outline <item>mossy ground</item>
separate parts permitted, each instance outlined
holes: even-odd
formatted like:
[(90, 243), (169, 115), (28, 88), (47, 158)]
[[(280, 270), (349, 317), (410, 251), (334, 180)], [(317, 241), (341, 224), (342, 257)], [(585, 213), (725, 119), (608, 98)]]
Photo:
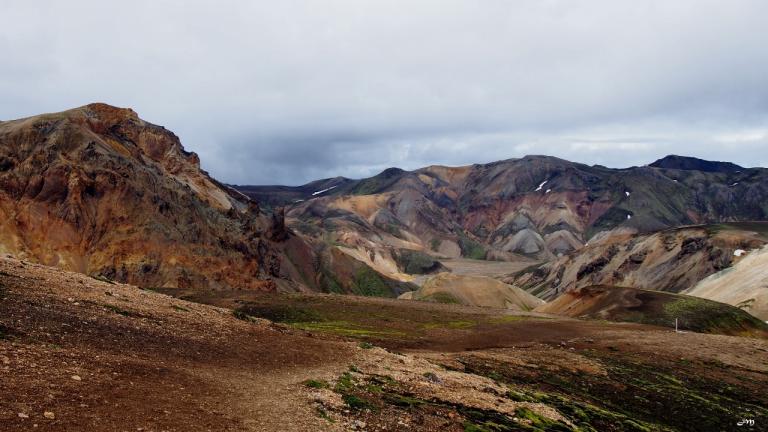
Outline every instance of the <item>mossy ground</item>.
[(348, 301), (348, 297), (340, 296), (311, 296), (299, 294), (287, 294), (283, 295), (266, 295), (247, 301), (240, 301), (233, 313), (241, 319), (262, 318), (275, 322), (286, 324), (298, 329), (360, 339), (391, 347), (404, 343), (412, 343), (424, 338), (431, 332), (460, 330), (471, 331), (502, 328), (508, 325), (516, 325), (527, 320), (537, 320), (542, 318), (532, 316), (489, 314), (471, 314), (421, 308), (404, 308), (399, 305), (410, 306), (412, 302), (396, 302), (392, 304), (371, 304)]
[(583, 431), (713, 431), (730, 430), (739, 418), (765, 418), (768, 414), (765, 397), (761, 392), (762, 385), (741, 385), (732, 379), (724, 380), (721, 374), (701, 374), (702, 367), (709, 369), (711, 365), (691, 362), (668, 363), (662, 359), (629, 357), (615, 351), (587, 350), (582, 353), (606, 369), (607, 375), (571, 372), (566, 368), (531, 369), (526, 366), (466, 356), (461, 360), (466, 370), (512, 386), (507, 397), (517, 401), (540, 402), (555, 408)]

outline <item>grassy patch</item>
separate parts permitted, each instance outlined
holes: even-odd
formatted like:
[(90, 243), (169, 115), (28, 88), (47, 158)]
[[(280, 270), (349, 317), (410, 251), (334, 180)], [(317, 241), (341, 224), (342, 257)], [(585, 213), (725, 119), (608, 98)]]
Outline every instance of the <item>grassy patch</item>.
[(734, 334), (747, 331), (754, 328), (768, 330), (768, 326), (760, 320), (740, 309), (708, 300), (685, 296), (668, 302), (664, 304), (661, 320), (666, 320), (667, 327), (677, 318), (682, 329), (700, 332), (720, 332)]
[(419, 300), (432, 302), (446, 304), (460, 304), (461, 302), (449, 293), (442, 292), (438, 292), (421, 298)]
[(547, 317), (524, 316), (518, 315), (505, 315), (496, 317), (488, 319), (488, 323), (493, 324), (503, 324), (524, 321), (532, 319), (552, 319)]
[(483, 246), (479, 243), (473, 240), (468, 237), (464, 233), (460, 233), (458, 242), (461, 252), (462, 256), (471, 259), (482, 260), (486, 259), (487, 252)]
[(393, 393), (386, 393), (383, 397), (383, 401), (391, 405), (406, 408), (417, 408), (429, 402), (422, 399), (417, 398), (410, 396)]
[(423, 252), (406, 249), (401, 249), (394, 255), (398, 265), (404, 273), (411, 274), (428, 274), (440, 271), (444, 271), (445, 267), (441, 263), (431, 256)]
[(424, 324), (423, 327), (425, 329), (448, 328), (449, 329), (465, 329), (475, 327), (478, 323), (474, 321), (462, 320), (454, 320), (456, 321), (433, 322)]
[[(690, 430), (690, 425), (695, 424), (697, 431), (712, 431), (729, 430), (733, 418), (768, 416), (768, 410), (761, 406), (764, 399), (758, 386), (751, 389), (743, 386), (730, 385), (715, 376), (710, 377), (697, 366), (688, 364), (662, 365), (658, 361), (630, 358), (622, 353), (591, 351), (582, 352), (600, 363), (608, 375), (595, 375), (560, 369), (555, 370), (529, 369), (522, 365), (471, 358), (462, 359), (466, 372), (478, 374), (511, 385), (506, 397), (517, 402), (536, 402), (555, 408), (582, 431), (600, 431), (604, 430), (637, 432), (669, 430)], [(553, 431), (538, 419), (529, 417), (529, 413), (517, 413), (519, 417), (529, 419), (531, 426)], [(473, 424), (483, 427), (484, 423), (473, 420)]]
[(329, 416), (329, 414), (321, 407), (317, 407), (317, 410), (318, 416), (331, 423), (335, 423), (335, 420)]
[(189, 312), (190, 310), (186, 308), (176, 305), (172, 305), (172, 308), (177, 311), (184, 312)]
[(343, 394), (342, 399), (347, 406), (354, 410), (366, 410), (375, 411), (375, 406), (368, 399), (352, 394)]
[(318, 389), (326, 389), (330, 388), (330, 385), (327, 381), (323, 380), (319, 380), (311, 379), (309, 380), (308, 380), (303, 383), (306, 387)]
[(406, 337), (407, 333), (391, 330), (376, 330), (362, 327), (346, 321), (329, 321), (327, 322), (306, 322), (292, 323), (291, 325), (296, 328), (307, 331), (316, 331), (330, 333), (344, 336), (364, 338), (367, 337)]
[(297, 305), (262, 305), (248, 304), (238, 307), (235, 311), (236, 313), (252, 317), (256, 317), (266, 319), (274, 322), (287, 323), (307, 322), (316, 321), (322, 321), (323, 317), (318, 313), (308, 308), (304, 308)]
[(393, 295), (392, 291), (379, 273), (367, 266), (362, 266), (355, 272), (355, 276), (352, 285), (352, 293), (365, 296), (384, 297), (392, 297)]

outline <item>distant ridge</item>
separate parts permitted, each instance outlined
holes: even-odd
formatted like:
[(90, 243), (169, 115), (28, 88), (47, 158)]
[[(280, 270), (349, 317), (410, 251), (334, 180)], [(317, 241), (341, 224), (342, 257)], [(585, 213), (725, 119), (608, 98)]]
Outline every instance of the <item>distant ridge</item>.
[(692, 157), (688, 157), (675, 155), (669, 155), (650, 164), (651, 167), (667, 169), (690, 170), (694, 170), (706, 172), (714, 172), (731, 173), (745, 169), (735, 163), (715, 161), (709, 161)]

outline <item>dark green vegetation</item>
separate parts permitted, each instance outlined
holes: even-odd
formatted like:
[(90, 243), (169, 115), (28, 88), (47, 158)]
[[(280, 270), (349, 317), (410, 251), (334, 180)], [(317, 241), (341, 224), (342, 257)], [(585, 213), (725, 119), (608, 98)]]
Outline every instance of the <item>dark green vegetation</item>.
[[(492, 410), (484, 410), (414, 394), (411, 387), (388, 376), (364, 375), (354, 368), (340, 376), (333, 390), (339, 394), (352, 411), (351, 415), (377, 426), (387, 425), (392, 418), (400, 418), (405, 414), (423, 427), (438, 423), (448, 430), (481, 431), (547, 431), (616, 432), (687, 431), (703, 432), (733, 430), (736, 422), (743, 418), (760, 419), (768, 417), (767, 399), (763, 391), (768, 379), (764, 373), (743, 369), (733, 370), (719, 363), (682, 358), (640, 356), (615, 347), (608, 349), (596, 345), (590, 348), (578, 347), (577, 354), (599, 366), (599, 370), (587, 371), (573, 367), (568, 361), (552, 363), (552, 350), (537, 346), (522, 355), (526, 362), (507, 361), (471, 353), (457, 354), (453, 357), (461, 366), (460, 371), (487, 377), (508, 388), (507, 394), (498, 394), (498, 398), (520, 403), (513, 416)], [(545, 405), (556, 411), (569, 422), (556, 421), (539, 415), (525, 404)], [(438, 375), (431, 373), (427, 380), (440, 383)], [(548, 365), (544, 367), (533, 367), (531, 363)]]
[(499, 334), (515, 335), (517, 327), (529, 321), (551, 321), (538, 316), (526, 314), (509, 315), (507, 312), (484, 308), (471, 308), (450, 304), (439, 304), (423, 302), (410, 302), (369, 297), (357, 297), (336, 295), (280, 294), (249, 293), (238, 291), (201, 293), (195, 292), (181, 293), (177, 290), (168, 289), (163, 291), (188, 300), (231, 308), (235, 317), (248, 321), (262, 318), (298, 329), (339, 337), (357, 339), (387, 348), (416, 347), (433, 343), (436, 335), (449, 334), (457, 331), (462, 333), (465, 338), (462, 343), (471, 346), (481, 342), (472, 336), (476, 332), (490, 332), (489, 338), (497, 338)]
[(458, 243), (463, 257), (471, 259), (475, 259), (482, 260), (486, 259), (487, 252), (484, 246), (478, 242), (469, 238), (465, 233), (460, 233)]
[(400, 249), (395, 256), (396, 261), (402, 272), (409, 274), (428, 274), (435, 273), (447, 270), (445, 266), (433, 257), (423, 252), (414, 250), (404, 249)]
[(327, 381), (323, 380), (316, 380), (312, 379), (304, 382), (304, 384), (306, 387), (318, 389), (330, 388), (330, 384)]
[(745, 375), (727, 374), (725, 370), (715, 370), (703, 375), (700, 370), (711, 366), (682, 359), (674, 363), (665, 360), (627, 355), (614, 351), (586, 349), (581, 354), (599, 363), (608, 374), (603, 375), (569, 371), (565, 368), (532, 369), (522, 365), (476, 358), (468, 354), (460, 359), (466, 370), (512, 386), (507, 396), (515, 401), (544, 403), (555, 408), (582, 431), (710, 431), (733, 430), (736, 421), (742, 418), (764, 418), (768, 415), (767, 400), (761, 389), (766, 377), (761, 376), (757, 384), (748, 376), (755, 372), (741, 371)]
[(450, 403), (443, 401), (418, 397), (411, 392), (408, 386), (395, 380), (389, 376), (353, 374), (348, 372), (339, 377), (333, 391), (340, 394), (344, 402), (350, 409), (353, 416), (365, 419), (368, 423), (397, 430), (403, 428), (401, 424), (392, 425), (392, 418), (399, 418), (405, 414), (426, 430), (433, 430), (434, 426), (450, 427), (448, 430), (458, 430), (482, 432), (515, 431), (573, 431), (567, 424), (545, 418), (524, 407), (519, 408), (516, 413), (517, 420), (495, 411), (481, 410), (459, 403)]
[(420, 298), (420, 300), (424, 301), (440, 303), (447, 304), (460, 304), (461, 302), (449, 293), (443, 292), (439, 292)]
[(765, 337), (768, 333), (768, 324), (737, 307), (701, 298), (664, 292), (621, 287), (599, 286), (592, 286), (569, 292), (547, 306), (553, 312), (558, 312), (558, 305), (568, 308), (560, 313), (568, 314), (571, 310), (576, 316), (657, 325), (673, 329), (677, 318), (679, 330), (736, 335)]
[(673, 322), (676, 317), (681, 328), (704, 333), (748, 334), (755, 329), (760, 329), (768, 333), (768, 325), (761, 320), (736, 307), (713, 301), (689, 296), (681, 297), (668, 302), (663, 305), (663, 313), (644, 322), (660, 325)]
[(418, 287), (413, 284), (392, 279), (378, 272), (364, 263), (353, 258), (336, 247), (329, 247), (322, 251), (319, 268), (319, 287), (323, 292), (339, 294), (349, 294), (376, 297), (396, 297), (405, 292), (414, 290)]
[(382, 297), (388, 297), (392, 296), (392, 289), (391, 289), (387, 279), (370, 267), (365, 266), (357, 269), (351, 288), (351, 293), (356, 295)]

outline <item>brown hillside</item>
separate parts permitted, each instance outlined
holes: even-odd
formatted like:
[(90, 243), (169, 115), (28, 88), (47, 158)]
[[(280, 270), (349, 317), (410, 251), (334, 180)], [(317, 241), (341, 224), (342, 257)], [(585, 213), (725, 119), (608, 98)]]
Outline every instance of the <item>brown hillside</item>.
[(289, 280), (301, 281), (297, 268), (308, 264), (285, 259), (285, 249), (290, 247), (293, 256), (311, 256), (305, 243), (286, 231), (281, 218), (262, 215), (257, 204), (241, 194), (217, 182), (201, 170), (197, 155), (184, 150), (178, 137), (164, 128), (141, 120), (134, 111), (102, 104), (91, 104), (74, 110), (0, 123), (0, 251), (45, 264), (147, 287), (247, 288), (273, 290), (280, 284), (293, 284)]

